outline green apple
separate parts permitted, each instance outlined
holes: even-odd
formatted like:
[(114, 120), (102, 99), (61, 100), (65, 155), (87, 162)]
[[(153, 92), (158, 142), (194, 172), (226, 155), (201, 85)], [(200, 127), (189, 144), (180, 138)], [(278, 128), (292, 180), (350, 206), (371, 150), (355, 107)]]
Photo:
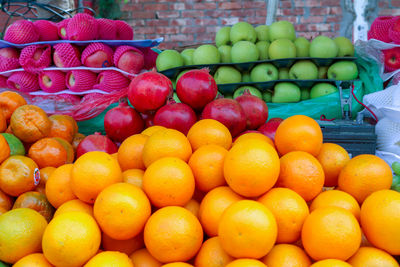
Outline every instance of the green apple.
[(349, 57), (353, 57), (354, 55), (354, 51), (355, 51), (353, 43), (347, 38), (345, 37), (338, 37), (334, 39), (334, 41), (338, 47), (339, 49), (337, 57), (344, 57), (348, 56)]
[(220, 54), (218, 50), (214, 45), (206, 44), (202, 45), (195, 49), (193, 56), (193, 62), (195, 65), (206, 64), (213, 64), (220, 63)]
[(272, 42), (269, 47), (268, 54), (270, 58), (271, 59), (292, 58), (296, 57), (296, 47), (293, 42), (287, 39), (279, 39)]
[(283, 79), (289, 79), (289, 69), (287, 68), (280, 68), (279, 70), (278, 77), (280, 80)]
[(182, 59), (183, 57), (184, 65), (193, 65), (193, 54), (195, 50), (194, 48), (190, 48), (188, 49), (184, 49), (181, 53)]
[(333, 93), (338, 91), (338, 89), (333, 85), (329, 83), (317, 83), (319, 84), (315, 84), (311, 89), (310, 94), (310, 98), (312, 99), (326, 95)]
[(245, 85), (246, 86), (242, 86), (235, 90), (233, 97), (234, 99), (242, 95), (243, 95), (244, 91), (247, 90), (248, 90), (250, 94), (255, 96), (261, 99), (262, 98), (262, 94), (256, 87)]
[(177, 75), (176, 79), (176, 83), (177, 83), (181, 76), (186, 73), (190, 71), (192, 69), (187, 69), (182, 71)]
[(180, 53), (174, 50), (164, 50), (164, 51), (160, 53), (157, 57), (156, 62), (156, 67), (158, 71), (161, 71), (177, 67), (180, 67), (184, 65), (184, 62), (182, 57)]
[(264, 91), (266, 92), (263, 92), (262, 97), (263, 101), (267, 103), (270, 103), (272, 100), (272, 93), (268, 91)]
[(222, 66), (218, 68), (214, 75), (215, 82), (218, 84), (236, 83), (240, 83), (242, 78), (241, 77), (241, 73), (235, 68), (231, 66)]
[(259, 52), (259, 60), (264, 60), (268, 59), (268, 50), (270, 43), (267, 41), (258, 41), (256, 44), (256, 46)]
[(229, 45), (230, 43), (230, 35), (231, 27), (221, 27), (217, 32), (215, 38), (215, 42), (217, 47), (224, 45)]
[(235, 24), (231, 27), (230, 34), (230, 41), (234, 44), (240, 41), (248, 41), (254, 43), (256, 42), (257, 36), (256, 32), (253, 26), (250, 24), (246, 22), (239, 22)]
[(330, 66), (328, 69), (328, 77), (329, 79), (340, 80), (353, 80), (357, 78), (358, 76), (358, 70), (357, 66), (354, 62), (350, 61), (338, 61)]
[(318, 69), (318, 79), (327, 79), (327, 76), (328, 66), (320, 66)]
[(231, 59), (233, 63), (240, 63), (253, 61), (257, 61), (259, 57), (259, 53), (256, 45), (253, 43), (249, 41), (239, 41), (234, 44), (231, 50)]
[(274, 40), (281, 39), (288, 39), (294, 42), (296, 38), (296, 34), (295, 29), (292, 23), (288, 21), (279, 21), (271, 24), (268, 29), (269, 39), (269, 41), (273, 42)]
[(173, 89), (176, 89), (176, 80), (174, 79), (170, 79), (172, 83)]
[(296, 47), (296, 53), (297, 57), (309, 57), (309, 53), (310, 43), (306, 38), (302, 37), (298, 37), (294, 42), (294, 43)]
[(391, 166), (393, 171), (395, 174), (400, 176), (400, 162), (396, 161), (394, 162), (393, 162)]
[(227, 45), (222, 45), (218, 47), (218, 50), (220, 54), (221, 58), (221, 63), (231, 63), (231, 51), (232, 47)]
[(301, 88), (301, 100), (305, 100), (310, 99), (310, 89), (308, 88)]
[(276, 67), (273, 64), (269, 63), (263, 63), (256, 65), (251, 71), (250, 75), (252, 83), (253, 82), (264, 82), (268, 81), (277, 80), (278, 78), (278, 71)]
[(338, 54), (338, 47), (334, 41), (330, 38), (325, 36), (319, 36), (312, 40), (310, 47), (310, 55), (311, 57), (324, 58), (332, 58), (337, 56)]
[(181, 103), (181, 102), (176, 92), (173, 93), (173, 98), (176, 103)]
[(249, 72), (246, 72), (242, 73), (242, 82), (251, 82), (250, 74)]
[(318, 68), (312, 61), (308, 60), (300, 60), (295, 63), (290, 69), (289, 74), (289, 78), (292, 79), (304, 80), (317, 79), (318, 77)]
[(269, 27), (266, 25), (260, 25), (255, 28), (255, 29), (258, 41), (269, 41), (269, 37), (268, 30)]
[(233, 99), (233, 95), (231, 94), (225, 94), (223, 97), (227, 99)]
[(272, 96), (272, 103), (290, 103), (299, 102), (301, 99), (301, 91), (299, 87), (296, 84), (288, 82), (280, 82), (282, 83), (277, 83), (274, 88), (274, 92)]

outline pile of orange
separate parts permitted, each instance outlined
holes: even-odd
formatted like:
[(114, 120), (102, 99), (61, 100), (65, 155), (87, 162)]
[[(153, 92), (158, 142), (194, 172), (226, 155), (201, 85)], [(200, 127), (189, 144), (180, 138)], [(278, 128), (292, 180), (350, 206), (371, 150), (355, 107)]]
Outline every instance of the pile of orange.
[(96, 151), (86, 153), (74, 161), (74, 150), (82, 137), (74, 120), (70, 116), (60, 115), (47, 116), (39, 107), (28, 105), (18, 94), (7, 92), (0, 94), (0, 131), (10, 133), (14, 138), (0, 136), (0, 261), (21, 266), (96, 266), (177, 267), (192, 266), (203, 267), (312, 266), (316, 267), (341, 266), (399, 266), (394, 257), (400, 254), (400, 193), (390, 190), (392, 179), (391, 169), (384, 161), (373, 155), (361, 155), (351, 159), (346, 151), (337, 144), (323, 143), (321, 128), (313, 119), (300, 115), (291, 117), (283, 121), (277, 130), (274, 141), (258, 133), (243, 134), (233, 142), (228, 129), (222, 124), (213, 120), (201, 120), (194, 124), (186, 136), (178, 131), (158, 126), (151, 127), (126, 139), (114, 155)]

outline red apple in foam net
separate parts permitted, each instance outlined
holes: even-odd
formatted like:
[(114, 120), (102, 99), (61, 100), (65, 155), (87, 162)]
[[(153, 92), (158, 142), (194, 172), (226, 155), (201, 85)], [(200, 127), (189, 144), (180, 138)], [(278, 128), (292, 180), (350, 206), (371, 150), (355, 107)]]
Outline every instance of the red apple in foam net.
[(81, 66), (81, 62), (80, 59), (81, 55), (79, 49), (75, 46), (72, 45), (68, 43), (59, 43), (53, 47), (54, 51), (53, 56), (53, 61), (56, 66), (60, 68), (69, 67), (74, 67)]
[(39, 75), (39, 84), (41, 89), (46, 92), (53, 93), (61, 91), (65, 89), (66, 89), (65, 76), (65, 74), (61, 71), (55, 70), (52, 70), (48, 71), (42, 71)]
[(130, 46), (121, 46), (116, 49), (116, 50), (114, 54), (114, 65), (120, 69), (129, 73), (136, 74), (140, 72), (144, 67), (145, 59), (144, 60), (144, 55), (140, 50)]
[(19, 68), (20, 67), (19, 58), (19, 54), (20, 54), (18, 50), (14, 48), (8, 47), (6, 48), (4, 48), (0, 49), (0, 71), (5, 71)]
[(390, 72), (400, 69), (400, 47), (393, 47), (395, 48), (384, 50), (383, 49), (385, 67), (385, 71)]
[(16, 49), (11, 47), (8, 47), (0, 49), (0, 55), (1, 57), (10, 58), (14, 58), (18, 59), (19, 57), (19, 51)]
[(106, 136), (102, 135), (99, 133), (95, 133), (95, 134), (85, 137), (80, 143), (77, 148), (77, 158), (86, 153), (92, 151), (102, 151), (111, 154), (115, 153), (119, 150), (118, 149), (117, 145), (111, 141), (111, 139)]
[(113, 65), (113, 50), (108, 46), (104, 44), (100, 43), (93, 43), (86, 47), (82, 53), (81, 60), (83, 64), (84, 65), (88, 67), (99, 68), (105, 67), (109, 67)]
[(284, 119), (278, 118), (271, 118), (269, 121), (259, 127), (258, 130), (260, 132), (274, 141), (275, 134), (278, 127), (283, 120)]

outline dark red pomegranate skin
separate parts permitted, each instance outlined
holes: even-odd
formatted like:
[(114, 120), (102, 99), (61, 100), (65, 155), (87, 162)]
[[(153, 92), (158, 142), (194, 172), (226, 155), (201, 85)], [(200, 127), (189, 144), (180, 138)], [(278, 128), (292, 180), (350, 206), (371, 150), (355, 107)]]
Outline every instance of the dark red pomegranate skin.
[(242, 107), (246, 116), (247, 122), (247, 129), (251, 130), (256, 129), (266, 122), (268, 115), (268, 109), (267, 105), (264, 101), (259, 98), (255, 96), (250, 94), (249, 90), (245, 89), (244, 94), (235, 99)]
[(77, 148), (77, 158), (86, 153), (92, 151), (102, 151), (111, 154), (115, 153), (119, 150), (118, 149), (117, 145), (111, 141), (111, 139), (106, 136), (102, 135), (99, 133), (95, 133), (95, 134), (85, 137), (80, 143)]
[(278, 118), (271, 118), (269, 121), (259, 127), (258, 130), (260, 132), (274, 141), (275, 134), (278, 127), (283, 120), (284, 119)]

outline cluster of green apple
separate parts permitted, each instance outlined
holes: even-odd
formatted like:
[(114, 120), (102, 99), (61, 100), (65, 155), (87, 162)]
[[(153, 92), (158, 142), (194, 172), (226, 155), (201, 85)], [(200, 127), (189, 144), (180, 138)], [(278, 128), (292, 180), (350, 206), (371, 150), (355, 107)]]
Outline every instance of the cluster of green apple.
[(224, 63), (238, 63), (251, 62), (261, 60), (290, 58), (303, 57), (324, 58), (345, 57), (350, 57), (354, 56), (354, 47), (351, 41), (344, 37), (339, 37), (332, 39), (325, 36), (319, 36), (310, 41), (303, 37), (296, 38), (296, 33), (293, 24), (287, 21), (273, 22), (270, 26), (262, 25), (255, 27), (246, 22), (239, 22), (231, 27), (223, 27), (217, 33), (215, 39), (215, 46), (211, 44), (202, 45), (196, 48), (189, 48), (184, 50), (180, 53), (174, 50), (165, 50), (158, 56), (156, 64), (158, 71), (161, 71), (186, 65), (198, 65)]

